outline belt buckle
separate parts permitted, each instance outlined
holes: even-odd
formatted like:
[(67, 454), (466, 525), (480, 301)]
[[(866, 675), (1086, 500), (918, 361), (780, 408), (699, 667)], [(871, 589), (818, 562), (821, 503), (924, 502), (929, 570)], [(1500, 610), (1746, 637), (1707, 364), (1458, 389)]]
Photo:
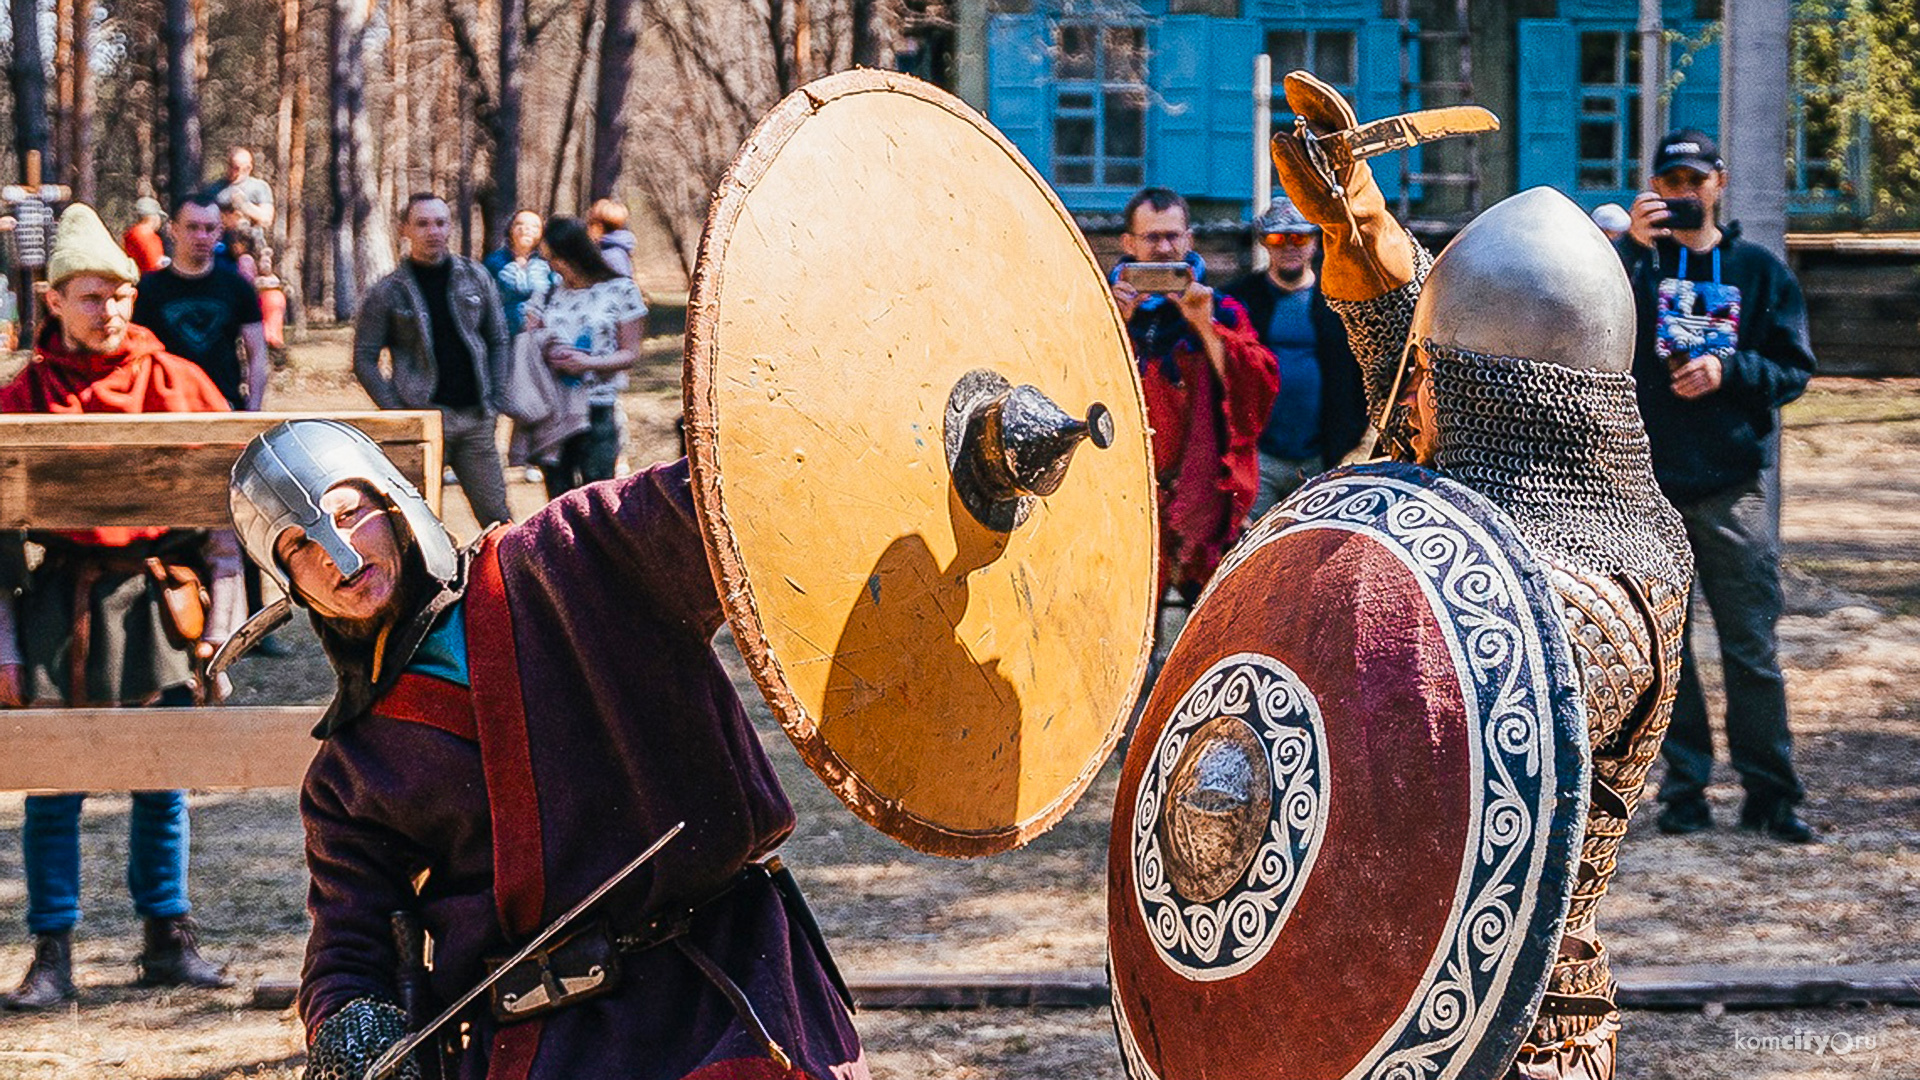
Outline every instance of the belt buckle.
[[(496, 1022), (504, 1025), (534, 1019), (613, 990), (618, 986), (620, 974), (619, 954), (608, 926), (604, 921), (594, 921), (525, 958), (500, 977), (490, 989), (490, 1009)], [(502, 960), (489, 960), (486, 965), (489, 972), (498, 968)]]

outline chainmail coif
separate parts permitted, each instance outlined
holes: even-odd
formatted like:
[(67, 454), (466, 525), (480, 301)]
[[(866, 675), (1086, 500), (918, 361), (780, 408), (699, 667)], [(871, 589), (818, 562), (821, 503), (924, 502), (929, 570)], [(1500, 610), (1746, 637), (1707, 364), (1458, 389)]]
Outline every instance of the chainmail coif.
[[(303, 1080), (361, 1080), (367, 1069), (386, 1049), (407, 1036), (407, 1016), (398, 1006), (371, 998), (359, 998), (350, 1002), (325, 1020), (315, 1031)], [(420, 1071), (410, 1055), (392, 1075), (399, 1080), (419, 1080)]]
[(1603, 575), (1624, 573), (1683, 586), (1692, 579), (1692, 559), (1680, 516), (1660, 492), (1651, 469), (1647, 435), (1638, 409), (1633, 379), (1628, 373), (1573, 369), (1557, 364), (1436, 347), (1423, 341), (1430, 365), (1438, 434), (1434, 466), (1495, 502), (1542, 554)]

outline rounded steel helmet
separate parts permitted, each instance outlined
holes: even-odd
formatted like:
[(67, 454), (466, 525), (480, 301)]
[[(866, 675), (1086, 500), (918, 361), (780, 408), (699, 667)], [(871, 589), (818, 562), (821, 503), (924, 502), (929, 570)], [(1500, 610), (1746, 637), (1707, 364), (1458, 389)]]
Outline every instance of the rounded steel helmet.
[(427, 572), (441, 584), (452, 580), (458, 572), (458, 557), (453, 541), (423, 497), (368, 436), (351, 426), (334, 420), (304, 419), (284, 421), (253, 439), (233, 467), (230, 489), (230, 514), (242, 545), (250, 557), (292, 596), (291, 582), (274, 554), (275, 541), (289, 528), (297, 528), (324, 550), (344, 576), (358, 571), (362, 561), (348, 539), (319, 507), (320, 496), (344, 482), (361, 481), (386, 498), (407, 522)]
[(1563, 194), (1549, 187), (1536, 187), (1501, 201), (1471, 221), (1435, 260), (1415, 306), (1410, 339), (1420, 347), (1529, 359), (1581, 370), (1624, 372), (1631, 370), (1637, 322), (1632, 289), (1617, 253), (1588, 215)]

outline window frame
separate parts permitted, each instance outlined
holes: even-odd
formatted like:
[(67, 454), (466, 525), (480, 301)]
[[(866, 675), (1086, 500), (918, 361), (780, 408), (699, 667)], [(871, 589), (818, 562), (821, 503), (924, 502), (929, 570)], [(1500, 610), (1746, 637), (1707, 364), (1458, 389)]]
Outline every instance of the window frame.
[[(1053, 148), (1048, 165), (1049, 181), (1058, 189), (1085, 192), (1140, 188), (1149, 174), (1148, 161), (1152, 137), (1149, 124), (1151, 46), (1150, 21), (1143, 18), (1103, 18), (1095, 16), (1058, 19), (1050, 27), (1052, 58), (1049, 70), (1049, 139)], [(1110, 101), (1131, 94), (1137, 98), (1139, 153), (1133, 156), (1108, 153)], [(1089, 77), (1068, 77), (1060, 73), (1066, 35), (1072, 29), (1091, 33), (1093, 69)], [(1132, 79), (1117, 77), (1109, 55), (1110, 35), (1117, 31), (1130, 31), (1137, 35), (1137, 68)], [(1092, 154), (1065, 154), (1059, 126), (1062, 119), (1086, 121), (1092, 128)], [(1062, 100), (1071, 95), (1089, 95), (1091, 104), (1068, 107)], [(1063, 169), (1086, 168), (1084, 178), (1066, 179)], [(1129, 167), (1135, 171), (1126, 179)]]

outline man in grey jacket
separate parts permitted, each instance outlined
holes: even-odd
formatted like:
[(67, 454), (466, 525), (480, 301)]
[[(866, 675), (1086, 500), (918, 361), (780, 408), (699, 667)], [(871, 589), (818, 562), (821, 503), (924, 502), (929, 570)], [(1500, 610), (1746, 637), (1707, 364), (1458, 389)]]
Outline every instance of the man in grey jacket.
[[(409, 248), (401, 266), (373, 286), (364, 298), (355, 325), (353, 356), (354, 373), (378, 408), (440, 409), (446, 458), (481, 525), (511, 520), (501, 458), (495, 436), (498, 395), (503, 391), (509, 359), (509, 341), (502, 306), (491, 276), (480, 264), (449, 252), (450, 212), (445, 200), (429, 193), (411, 195), (400, 228)], [(380, 353), (389, 353), (391, 373), (381, 371)]]

